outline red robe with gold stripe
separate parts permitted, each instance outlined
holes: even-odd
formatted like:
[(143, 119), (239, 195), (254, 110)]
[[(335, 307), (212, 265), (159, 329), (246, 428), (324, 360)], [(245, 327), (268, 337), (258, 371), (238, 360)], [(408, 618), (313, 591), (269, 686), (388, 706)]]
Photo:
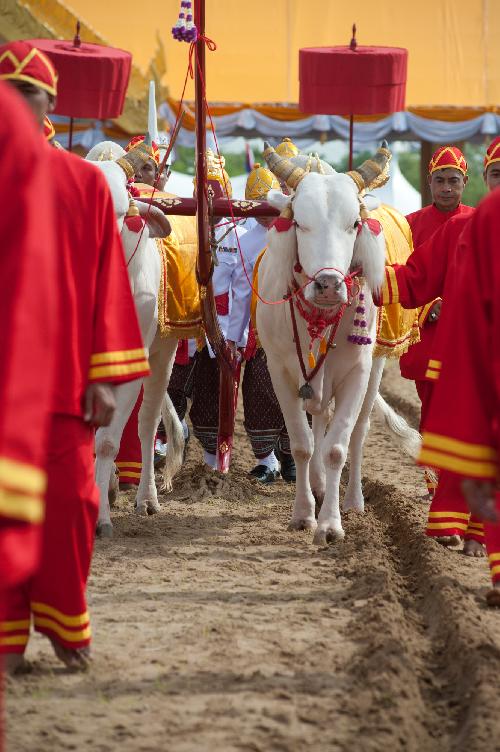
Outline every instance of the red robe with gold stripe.
[(37, 562), (39, 550), (39, 524), (43, 518), (43, 498), (46, 482), (45, 471), (46, 437), (53, 379), (57, 313), (56, 255), (53, 194), (50, 188), (50, 169), (42, 135), (36, 130), (31, 113), (17, 93), (0, 81), (0, 142), (2, 146), (0, 165), (0, 236), (1, 240), (0, 263), (0, 443), (0, 589), (21, 581), (31, 574)]
[[(405, 266), (390, 268), (386, 267), (386, 278), (381, 295), (383, 301), (393, 302), (398, 301), (405, 307), (419, 306), (444, 295), (442, 315), (447, 315), (446, 291), (452, 282), (455, 272), (460, 236), (474, 214), (470, 212), (463, 212), (456, 215), (443, 224), (426, 242), (416, 248)], [(482, 542), (484, 532), (475, 519), (469, 520), (469, 514), (459, 484), (453, 476), (443, 472), (440, 476), (438, 485), (432, 498), (426, 534), (433, 537), (447, 537), (457, 535)], [(435, 336), (428, 354), (429, 362), (423, 377), (428, 381), (416, 381), (422, 401), (421, 427), (425, 427), (438, 367), (435, 350), (440, 340), (440, 325), (438, 321)]]
[[(411, 346), (407, 356), (405, 377), (410, 379), (410, 374), (419, 383), (428, 377), (428, 363), (431, 358), (432, 348), (437, 324), (425, 324), (432, 305), (443, 295), (450, 264), (456, 249), (458, 237), (475, 209), (461, 206), (465, 211), (456, 213), (445, 222), (441, 222), (441, 227), (425, 242), (417, 246), (405, 265), (386, 266), (384, 283), (379, 297), (375, 301), (378, 305), (398, 302), (405, 308), (422, 307), (419, 315), (424, 346), (419, 350), (419, 344)], [(421, 425), (423, 427), (432, 389), (428, 388), (419, 391), (423, 399)], [(432, 329), (427, 339), (426, 330)], [(417, 355), (412, 355), (413, 350), (417, 351)]]
[(0, 652), (24, 652), (29, 638), (31, 615), (36, 629), (69, 649), (83, 648), (90, 642), (90, 624), (85, 595), (98, 511), (98, 495), (94, 480), (93, 429), (82, 420), (83, 399), (87, 387), (92, 381), (117, 383), (148, 375), (149, 369), (143, 346), (110, 193), (102, 173), (93, 165), (75, 156), (46, 146), (50, 159), (51, 179), (56, 191), (58, 218), (59, 267), (57, 290), (61, 309), (59, 338), (47, 461), (48, 474), (47, 511), (43, 531), (40, 565), (31, 581), (24, 587), (11, 588), (6, 595), (6, 619), (0, 626)]
[[(446, 328), (440, 340), (442, 344), (443, 362), (435, 389), (423, 439), (420, 462), (461, 476), (481, 479), (495, 482), (499, 479), (500, 424), (500, 191), (496, 190), (483, 200), (460, 239), (459, 262), (450, 303), (454, 308), (442, 323)], [(500, 526), (486, 524), (486, 542), (494, 581), (500, 580)]]
[[(420, 341), (411, 347), (400, 359), (401, 375), (405, 378), (420, 381), (424, 380), (437, 327), (435, 323), (429, 321), (428, 316), (434, 304), (442, 295), (442, 290), (433, 301), (426, 301), (426, 305), (421, 306), (419, 312)], [(414, 246), (417, 250), (424, 243), (439, 229), (452, 218), (458, 216), (468, 216), (475, 210), (471, 207), (461, 204), (452, 212), (439, 211), (433, 204), (406, 216), (411, 228)], [(435, 249), (435, 253), (439, 253), (439, 249)]]
[[(83, 396), (88, 383), (93, 381), (118, 383), (142, 377), (150, 372), (143, 345), (109, 189), (103, 175), (94, 165), (62, 150), (50, 149), (53, 179), (57, 188), (58, 212), (69, 219), (58, 225), (58, 237), (62, 247), (62, 260), (60, 284), (63, 314), (61, 318), (59, 369), (54, 398), (54, 413), (81, 416)], [(83, 210), (79, 197), (82, 192), (91, 199), (91, 211)]]
[(500, 351), (499, 345), (500, 322), (500, 248), (500, 192), (494, 191), (482, 203), (460, 240), (460, 263), (457, 267), (453, 296), (453, 315), (447, 316), (444, 322), (448, 329), (440, 339), (446, 347), (424, 435), (424, 442), (420, 460), (438, 468), (447, 469), (467, 477), (496, 480), (498, 473), (500, 382)]

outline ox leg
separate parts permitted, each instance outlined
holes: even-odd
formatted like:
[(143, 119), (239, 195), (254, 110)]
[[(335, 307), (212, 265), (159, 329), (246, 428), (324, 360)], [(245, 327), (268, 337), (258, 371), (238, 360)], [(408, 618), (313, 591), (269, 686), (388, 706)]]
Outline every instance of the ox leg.
[(370, 417), (379, 388), (385, 364), (385, 357), (373, 358), (371, 371), (365, 398), (357, 421), (352, 433), (349, 448), (349, 456), (350, 460), (348, 485), (343, 503), (343, 511), (351, 510), (358, 512), (364, 512), (364, 500), (362, 488), (362, 459), (364, 442), (370, 426)]
[(135, 511), (139, 514), (153, 514), (161, 510), (158, 502), (154, 471), (154, 441), (161, 414), (161, 408), (168, 385), (174, 361), (177, 344), (177, 339), (170, 337), (161, 339), (158, 334), (152, 348), (153, 352), (150, 356), (151, 375), (144, 381), (144, 392), (142, 404), (139, 413), (139, 437), (141, 442), (142, 464), (141, 478), (137, 493)]
[(361, 369), (357, 372), (354, 368), (347, 377), (335, 390), (335, 408), (332, 420), (327, 433), (323, 442), (323, 456), (326, 472), (326, 490), (322, 506), (318, 518), (318, 526), (314, 538), (314, 543), (321, 546), (343, 538), (345, 534), (342, 525), (340, 512), (339, 493), (341, 472), (346, 460), (350, 437), (359, 415), (366, 390), (369, 373)]
[(309, 479), (312, 492), (315, 499), (316, 513), (318, 513), (324, 498), (326, 487), (326, 477), (322, 451), (326, 429), (328, 421), (328, 409), (325, 409), (323, 412), (312, 417), (312, 425), (314, 441), (314, 450), (309, 467)]
[(302, 402), (297, 396), (296, 386), (291, 382), (286, 371), (279, 368), (273, 368), (272, 362), (268, 361), (269, 369), (274, 389), (282, 411), (289, 436), (291, 452), (296, 465), (296, 494), (292, 516), (289, 526), (290, 530), (314, 529), (316, 525), (315, 510), (315, 500), (309, 482), (309, 465), (313, 452), (313, 435), (308, 423), (306, 413), (302, 408)]
[(115, 414), (110, 426), (99, 428), (96, 433), (95, 449), (96, 453), (96, 481), (99, 491), (99, 512), (96, 530), (97, 535), (104, 537), (112, 537), (112, 528), (108, 495), (111, 476), (114, 471), (114, 462), (119, 449), (124, 428), (139, 396), (142, 381), (140, 379), (117, 386), (114, 391), (116, 402)]

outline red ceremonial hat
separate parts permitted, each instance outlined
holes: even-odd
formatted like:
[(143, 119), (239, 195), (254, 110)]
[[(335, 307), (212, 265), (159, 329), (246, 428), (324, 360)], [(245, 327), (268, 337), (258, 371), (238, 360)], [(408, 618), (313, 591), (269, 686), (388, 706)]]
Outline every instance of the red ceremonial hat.
[[(158, 167), (160, 164), (160, 153), (157, 145), (153, 140), (151, 146), (144, 144), (150, 153), (152, 158)], [(138, 135), (133, 138), (125, 148), (125, 151), (128, 152), (136, 147), (140, 144), (144, 143), (145, 139), (145, 135)]]
[(0, 46), (0, 79), (10, 80), (25, 81), (45, 90), (52, 96), (57, 97), (57, 73), (52, 63), (46, 55), (28, 42), (20, 40)]
[(437, 170), (449, 168), (457, 169), (465, 175), (468, 169), (466, 160), (462, 152), (457, 147), (448, 145), (438, 148), (434, 153), (429, 163), (428, 171), (431, 176)]
[(45, 116), (43, 126), (43, 130), (45, 138), (49, 141), (53, 139), (55, 135), (55, 130), (53, 125), (51, 121), (48, 116)]
[(500, 136), (497, 136), (492, 142), (489, 146), (486, 152), (484, 160), (484, 169), (486, 170), (492, 163), (500, 161)]

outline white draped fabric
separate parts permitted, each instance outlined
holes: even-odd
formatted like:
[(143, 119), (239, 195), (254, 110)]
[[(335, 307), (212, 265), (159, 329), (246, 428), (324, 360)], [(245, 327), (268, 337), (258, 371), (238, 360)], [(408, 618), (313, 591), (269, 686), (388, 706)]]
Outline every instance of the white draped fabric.
[[(354, 141), (358, 148), (364, 144), (378, 142), (385, 138), (390, 141), (404, 139), (428, 141), (434, 143), (455, 142), (479, 137), (492, 138), (500, 132), (500, 115), (488, 112), (469, 120), (453, 122), (428, 119), (406, 111), (396, 113), (375, 122), (355, 122)], [(243, 109), (232, 114), (213, 117), (217, 135), (223, 145), (225, 139), (237, 135), (252, 138), (257, 136), (274, 141), (280, 140), (285, 135), (291, 138), (305, 138), (317, 140), (320, 134), (326, 134), (327, 139), (341, 139), (347, 141), (349, 137), (349, 122), (340, 116), (322, 115), (315, 115), (298, 120), (284, 121), (270, 118), (252, 109)], [(88, 149), (106, 138), (103, 134), (100, 123), (92, 122), (90, 128), (74, 132), (73, 143)], [(178, 137), (178, 145), (193, 147), (195, 143), (195, 133), (182, 127)], [(172, 125), (175, 121), (175, 114), (166, 102), (159, 107), (159, 114)], [(68, 134), (58, 134), (57, 139), (65, 148), (68, 143)], [(68, 122), (68, 118), (53, 116), (57, 131), (57, 122)], [(213, 147), (212, 139), (207, 131), (207, 143)], [(80, 126), (84, 121), (76, 121)]]
[[(408, 138), (438, 143), (469, 140), (475, 136), (482, 135), (493, 138), (500, 130), (500, 114), (486, 113), (470, 120), (454, 122), (427, 119), (405, 111), (399, 112), (377, 121), (355, 123), (354, 139), (357, 144), (378, 142), (384, 138), (390, 140)], [(321, 132), (331, 138), (349, 139), (349, 122), (340, 116), (324, 115), (314, 115), (303, 119), (286, 122), (270, 118), (252, 109), (244, 109), (232, 114), (219, 116), (213, 118), (218, 138), (248, 133), (249, 137), (260, 136), (268, 139), (279, 140), (285, 135), (291, 138), (317, 138)], [(179, 145), (194, 146), (195, 138), (194, 132), (182, 128), (178, 140)], [(175, 123), (175, 114), (166, 102), (159, 109), (159, 114), (171, 124)]]

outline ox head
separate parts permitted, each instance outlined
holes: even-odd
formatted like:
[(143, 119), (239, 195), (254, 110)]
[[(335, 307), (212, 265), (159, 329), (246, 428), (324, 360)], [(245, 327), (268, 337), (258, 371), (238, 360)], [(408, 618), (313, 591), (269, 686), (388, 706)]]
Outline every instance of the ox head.
[(298, 267), (310, 281), (304, 292), (306, 299), (320, 307), (332, 307), (347, 301), (347, 288), (345, 280), (350, 271), (359, 268), (373, 292), (380, 287), (383, 279), (385, 258), (385, 245), (383, 234), (375, 235), (363, 220), (368, 217), (360, 195), (364, 190), (382, 185), (387, 179), (390, 153), (385, 142), (372, 159), (367, 161), (354, 171), (344, 174), (335, 172), (332, 167), (315, 156), (299, 155), (289, 159), (281, 157), (266, 143), (264, 156), (271, 171), (293, 192), (290, 196), (274, 189), (267, 194), (267, 201), (281, 211), (282, 216), (293, 218), (293, 224), (288, 232), (291, 236), (290, 243), (296, 243)]
[[(135, 150), (127, 153), (118, 145), (108, 142), (104, 142), (95, 146), (87, 156), (102, 171), (110, 189), (118, 225), (122, 238), (125, 254), (127, 261), (137, 248), (138, 233), (142, 233), (141, 246), (145, 244), (148, 238), (167, 237), (171, 231), (171, 226), (167, 218), (161, 210), (136, 199), (132, 203), (127, 189), (127, 183), (134, 170), (139, 168), (143, 160), (149, 158), (147, 153), (134, 154)], [(147, 224), (147, 232), (143, 232), (144, 224)]]

